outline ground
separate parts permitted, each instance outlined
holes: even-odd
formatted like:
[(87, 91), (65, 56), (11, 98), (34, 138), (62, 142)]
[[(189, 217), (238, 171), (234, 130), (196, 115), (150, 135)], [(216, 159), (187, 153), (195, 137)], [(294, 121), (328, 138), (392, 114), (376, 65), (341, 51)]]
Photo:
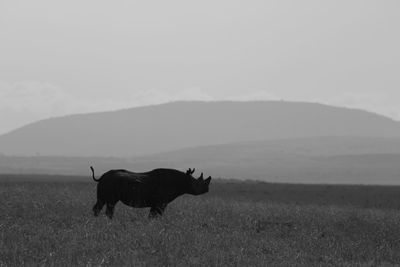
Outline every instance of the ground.
[(95, 183), (87, 176), (88, 182), (70, 177), (47, 177), (42, 181), (26, 176), (0, 176), (0, 266), (30, 266), (34, 265), (55, 266), (268, 266), (337, 266), (400, 265), (400, 187), (362, 186), (325, 186), (287, 185), (247, 182), (231, 182), (215, 181), (211, 184), (209, 193), (201, 196), (189, 196), (180, 197), (170, 204), (162, 218), (155, 220), (147, 219), (148, 209), (136, 209), (125, 206), (121, 203), (117, 205), (114, 220), (109, 220), (103, 213), (96, 219), (90, 210), (95, 202)]

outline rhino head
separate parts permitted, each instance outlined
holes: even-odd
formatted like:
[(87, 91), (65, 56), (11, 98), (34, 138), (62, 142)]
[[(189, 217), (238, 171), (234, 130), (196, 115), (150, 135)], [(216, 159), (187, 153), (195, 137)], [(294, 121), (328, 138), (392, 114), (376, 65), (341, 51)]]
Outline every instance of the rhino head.
[(195, 171), (195, 169), (193, 169), (193, 170), (189, 168), (186, 173), (186, 175), (190, 176), (190, 183), (189, 194), (198, 195), (200, 195), (208, 192), (209, 190), (209, 185), (211, 181), (211, 176), (210, 176), (206, 179), (204, 179), (203, 174), (202, 172), (199, 178), (197, 178), (197, 179), (192, 176)]

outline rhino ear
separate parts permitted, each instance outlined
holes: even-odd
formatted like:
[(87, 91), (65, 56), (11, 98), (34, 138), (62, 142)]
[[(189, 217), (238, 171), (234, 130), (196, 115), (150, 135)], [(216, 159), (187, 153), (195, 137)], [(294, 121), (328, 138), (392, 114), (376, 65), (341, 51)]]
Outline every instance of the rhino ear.
[(193, 168), (193, 171), (190, 167), (186, 172), (187, 175), (191, 175), (195, 172), (195, 168)]
[(208, 186), (210, 183), (212, 178), (211, 177), (210, 175), (205, 181), (204, 179), (205, 184)]

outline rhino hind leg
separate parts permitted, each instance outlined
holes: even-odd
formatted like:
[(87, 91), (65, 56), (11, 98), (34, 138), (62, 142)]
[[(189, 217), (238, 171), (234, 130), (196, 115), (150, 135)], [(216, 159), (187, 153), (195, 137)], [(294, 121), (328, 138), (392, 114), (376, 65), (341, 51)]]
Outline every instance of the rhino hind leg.
[(166, 204), (163, 204), (159, 205), (151, 207), (149, 214), (149, 218), (156, 218), (162, 216), (163, 213), (167, 205)]
[(106, 206), (106, 214), (109, 219), (112, 219), (114, 212), (115, 204), (117, 203), (107, 203)]
[(92, 209), (94, 214), (94, 216), (96, 216), (97, 217), (101, 211), (105, 203), (102, 201), (101, 200), (97, 200), (96, 204), (94, 205)]

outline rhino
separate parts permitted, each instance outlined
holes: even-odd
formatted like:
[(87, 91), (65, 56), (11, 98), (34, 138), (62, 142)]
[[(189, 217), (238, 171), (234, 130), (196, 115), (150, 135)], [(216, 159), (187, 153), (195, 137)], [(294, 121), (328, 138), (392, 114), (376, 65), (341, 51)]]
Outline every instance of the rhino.
[(105, 204), (106, 206), (106, 216), (112, 220), (115, 206), (119, 200), (126, 205), (137, 208), (143, 208), (150, 207), (149, 218), (154, 218), (162, 215), (168, 204), (178, 197), (184, 194), (199, 195), (207, 193), (209, 189), (209, 185), (211, 181), (211, 175), (206, 179), (203, 178), (203, 172), (197, 179), (192, 176), (195, 170), (190, 168), (185, 172), (173, 169), (160, 168), (141, 173), (137, 173), (122, 169), (106, 171), (99, 179), (96, 179), (93, 167), (91, 166), (93, 180), (97, 183), (97, 201), (93, 208), (94, 216), (98, 216)]

